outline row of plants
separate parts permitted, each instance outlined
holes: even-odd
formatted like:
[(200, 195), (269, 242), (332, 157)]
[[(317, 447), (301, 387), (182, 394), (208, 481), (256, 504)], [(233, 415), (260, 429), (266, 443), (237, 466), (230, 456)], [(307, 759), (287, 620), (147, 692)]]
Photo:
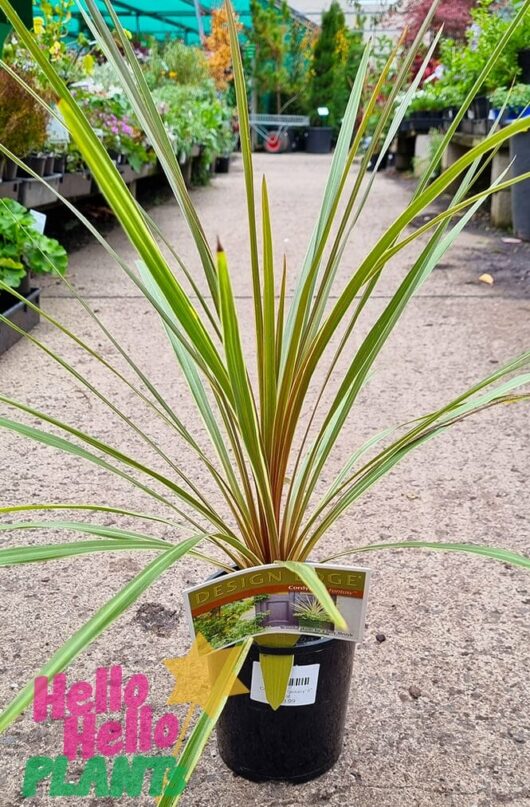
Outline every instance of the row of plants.
[[(207, 182), (209, 167), (218, 155), (229, 155), (236, 143), (229, 95), (216, 79), (215, 65), (210, 69), (210, 56), (216, 56), (205, 49), (189, 47), (178, 41), (162, 43), (151, 40), (140, 44), (130, 40), (170, 135), (172, 145), (181, 163), (187, 161), (198, 147), (195, 181)], [(34, 35), (41, 51), (70, 89), (106, 148), (118, 162), (126, 162), (136, 173), (156, 161), (154, 149), (142, 129), (129, 101), (120, 89), (101, 49), (83, 33), (73, 42), (68, 34), (74, 0), (61, 0), (55, 6), (44, 2), (40, 7), (42, 15), (34, 18)], [(3, 71), (0, 86), (0, 138), (7, 148), (26, 162), (39, 175), (83, 170), (87, 168), (80, 152), (61, 126), (53, 125), (47, 111), (19, 85), (20, 78), (53, 107), (53, 93), (43, 73), (23, 49), (17, 36), (13, 35), (6, 41), (3, 58), (12, 72)], [(26, 174), (4, 158), (1, 176), (9, 180)], [(209, 45), (214, 48), (218, 45), (214, 29)], [(224, 26), (221, 19), (216, 21), (217, 28)]]
[[(507, 29), (521, 6), (520, 0), (478, 0), (469, 12), (470, 22), (462, 39), (441, 38), (435, 63), (436, 69), (416, 93), (409, 108), (411, 119), (423, 119), (425, 128), (432, 127), (434, 119), (438, 125), (442, 125), (444, 120), (449, 120), (464, 101), (468, 92), (477, 80), (492, 51), (494, 44)], [(530, 105), (530, 12), (526, 12), (520, 27), (499, 59), (495, 67), (482, 83), (477, 97), (468, 114), (468, 118), (477, 121), (493, 120), (501, 110), (505, 108), (505, 119), (510, 120), (525, 112)]]

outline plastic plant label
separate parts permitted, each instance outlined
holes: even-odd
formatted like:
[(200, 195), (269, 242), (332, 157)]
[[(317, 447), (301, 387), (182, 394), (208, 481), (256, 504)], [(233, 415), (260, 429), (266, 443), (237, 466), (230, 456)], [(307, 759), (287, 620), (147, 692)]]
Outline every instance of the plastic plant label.
[[(67, 143), (70, 142), (70, 136), (69, 132), (63, 124), (55, 117), (50, 116), (47, 129), (47, 138), (50, 143), (55, 144)], [(59, 108), (55, 105), (54, 111), (58, 118), (62, 118)]]
[[(320, 664), (310, 665), (293, 665), (282, 706), (298, 706), (315, 704), (320, 666)], [(268, 703), (260, 663), (253, 661), (250, 695), (250, 699), (263, 703)]]
[(34, 228), (39, 234), (44, 234), (47, 216), (43, 213), (39, 211), (33, 210), (29, 211), (32, 216), (34, 220)]
[(184, 605), (192, 635), (202, 634), (212, 648), (217, 650), (248, 638), (282, 633), (321, 636), (356, 642), (362, 642), (370, 572), (367, 568), (311, 564), (346, 622), (347, 630), (338, 629), (318, 600), (295, 572), (274, 563), (219, 576), (200, 585), (184, 591)]

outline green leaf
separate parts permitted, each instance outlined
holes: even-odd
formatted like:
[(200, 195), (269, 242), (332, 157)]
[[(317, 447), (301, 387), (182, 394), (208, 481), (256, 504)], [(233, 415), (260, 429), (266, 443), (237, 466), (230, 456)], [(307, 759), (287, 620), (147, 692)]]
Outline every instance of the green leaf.
[[(225, 6), (227, 12), (229, 36), (234, 78), (234, 83), (239, 123), (239, 131), (244, 172), (249, 231), (251, 267), (257, 345), (258, 373), (262, 365), (263, 318), (257, 236), (251, 136), (248, 109), (246, 83), (242, 63), (236, 23), (233, 10), (232, 3), (227, 0)], [(263, 389), (259, 396), (263, 398)]]
[(252, 639), (248, 639), (240, 645), (230, 649), (223, 667), (218, 675), (204, 711), (193, 730), (178, 760), (178, 765), (168, 782), (157, 807), (174, 807), (179, 801), (182, 794), (182, 781), (187, 784), (203, 752), (205, 746), (219, 718), (235, 682), (252, 645)]
[(167, 546), (158, 547), (150, 541), (130, 540), (121, 542), (109, 540), (85, 541), (47, 545), (12, 547), (5, 549), (0, 549), (0, 566), (10, 566), (35, 562), (44, 562), (52, 560), (58, 560), (84, 554), (91, 554), (99, 552), (108, 552), (141, 550), (152, 551), (167, 551)]
[(0, 523), (0, 533), (7, 533), (22, 530), (64, 530), (96, 535), (106, 538), (122, 541), (132, 540), (150, 544), (154, 548), (167, 549), (172, 546), (167, 541), (147, 535), (129, 530), (124, 530), (119, 528), (82, 522), (54, 520), (52, 521), (40, 521)]
[(373, 544), (349, 549), (326, 558), (325, 562), (330, 562), (349, 555), (372, 551), (391, 550), (405, 548), (426, 549), (453, 552), (463, 552), (487, 557), (505, 563), (524, 568), (530, 568), (530, 558), (505, 549), (469, 544), (434, 542), (418, 541), (402, 541), (393, 543)]

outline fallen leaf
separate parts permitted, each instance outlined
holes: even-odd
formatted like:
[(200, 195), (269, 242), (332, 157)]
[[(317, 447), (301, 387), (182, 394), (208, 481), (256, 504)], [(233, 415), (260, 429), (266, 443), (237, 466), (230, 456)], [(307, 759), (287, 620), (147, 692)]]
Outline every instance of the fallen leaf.
[(493, 285), (494, 283), (494, 279), (490, 274), (486, 273), (484, 273), (479, 277), (479, 281), (489, 285)]

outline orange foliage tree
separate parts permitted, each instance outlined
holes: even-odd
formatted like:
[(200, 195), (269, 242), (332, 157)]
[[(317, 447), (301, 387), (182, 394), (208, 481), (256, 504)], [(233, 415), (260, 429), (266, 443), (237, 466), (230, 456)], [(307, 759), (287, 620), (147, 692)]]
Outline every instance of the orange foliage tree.
[[(224, 5), (212, 12), (211, 30), (211, 34), (204, 38), (204, 44), (208, 57), (208, 68), (219, 90), (225, 90), (232, 79), (232, 61), (230, 51), (230, 43), (226, 10)], [(238, 22), (238, 30), (242, 27)]]

